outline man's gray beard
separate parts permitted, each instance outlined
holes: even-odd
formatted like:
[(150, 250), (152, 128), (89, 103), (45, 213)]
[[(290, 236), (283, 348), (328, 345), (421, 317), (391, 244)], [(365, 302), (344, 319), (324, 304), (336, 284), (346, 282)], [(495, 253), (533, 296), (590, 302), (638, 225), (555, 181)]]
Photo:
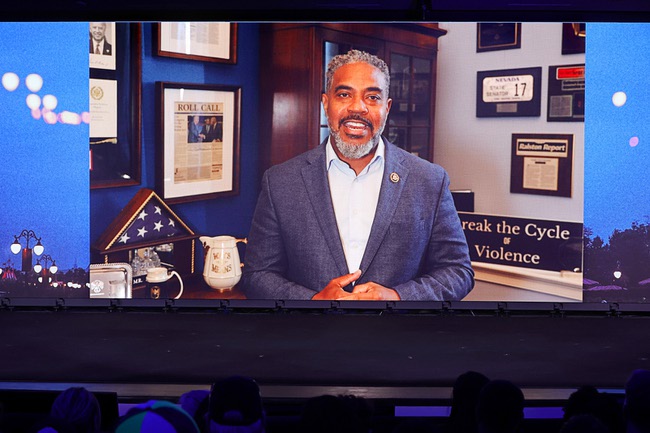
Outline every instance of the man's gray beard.
[(344, 141), (338, 132), (330, 130), (333, 138), (334, 144), (341, 154), (344, 157), (348, 159), (359, 159), (369, 154), (378, 142), (379, 138), (379, 135), (373, 136), (364, 144), (355, 144)]

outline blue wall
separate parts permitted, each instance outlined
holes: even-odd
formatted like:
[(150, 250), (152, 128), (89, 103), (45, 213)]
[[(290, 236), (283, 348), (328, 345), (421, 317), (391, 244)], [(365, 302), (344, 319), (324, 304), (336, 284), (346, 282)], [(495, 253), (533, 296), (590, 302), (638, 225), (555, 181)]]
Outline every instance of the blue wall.
[(142, 97), (142, 184), (138, 186), (92, 190), (90, 196), (90, 237), (93, 244), (139, 189), (143, 187), (155, 189), (155, 145), (157, 108), (155, 104), (155, 81), (236, 85), (242, 87), (241, 128), (241, 157), (240, 192), (237, 196), (179, 204), (170, 206), (196, 233), (213, 236), (223, 234), (243, 237), (248, 233), (257, 197), (259, 181), (258, 164), (258, 148), (260, 140), (258, 132), (259, 54), (259, 32), (257, 24), (239, 24), (238, 35), (238, 60), (236, 65), (230, 65), (156, 56), (151, 23), (144, 23), (143, 28)]

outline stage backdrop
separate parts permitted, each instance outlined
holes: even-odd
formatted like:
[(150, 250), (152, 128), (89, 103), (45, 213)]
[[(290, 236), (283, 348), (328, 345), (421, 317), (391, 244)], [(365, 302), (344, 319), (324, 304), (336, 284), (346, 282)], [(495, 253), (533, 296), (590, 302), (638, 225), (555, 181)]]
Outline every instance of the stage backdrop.
[(22, 253), (13, 254), (10, 247), (17, 236), (22, 248), (36, 246), (39, 240), (44, 249), (40, 256), (35, 254), (26, 266), (35, 265), (39, 259), (43, 268), (50, 270), (55, 263), (58, 277), (74, 269), (84, 273), (89, 264), (89, 227), (88, 124), (81, 120), (83, 113), (88, 111), (88, 46), (75, 41), (85, 41), (88, 37), (88, 23), (6, 23), (0, 23), (0, 74), (3, 78), (0, 90), (0, 147), (2, 154), (0, 169), (0, 260), (1, 275), (0, 296), (9, 295), (13, 297), (30, 296), (29, 289), (11, 293), (12, 282), (27, 278), (35, 282), (38, 277), (32, 268), (23, 273)]
[(584, 300), (590, 302), (650, 302), (650, 187), (650, 173), (648, 169), (650, 161), (650, 90), (648, 86), (648, 74), (650, 70), (650, 23), (587, 24), (589, 42), (587, 46), (587, 76), (585, 174), (585, 283)]

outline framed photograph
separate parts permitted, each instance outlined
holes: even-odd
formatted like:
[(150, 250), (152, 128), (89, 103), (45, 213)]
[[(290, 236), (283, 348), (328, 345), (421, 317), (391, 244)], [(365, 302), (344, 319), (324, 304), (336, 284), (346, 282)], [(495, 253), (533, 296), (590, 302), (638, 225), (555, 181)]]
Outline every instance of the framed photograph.
[(521, 48), (521, 23), (477, 23), (477, 52), (483, 52)]
[(529, 134), (512, 134), (511, 173), (511, 180), (510, 193), (518, 193), (571, 197), (573, 150), (573, 134)]
[(237, 64), (237, 24), (225, 22), (162, 22), (157, 24), (157, 54), (161, 56), (204, 61)]
[(116, 70), (116, 58), (117, 46), (115, 46), (116, 22), (89, 22), (89, 64), (90, 68)]
[(141, 180), (141, 60), (142, 38), (141, 23), (122, 23), (90, 22), (90, 29), (89, 111), (90, 119), (89, 129), (90, 167), (90, 189), (139, 185)]
[(486, 71), (477, 71), (477, 96), (476, 117), (539, 117), (541, 104), (541, 67)]
[(563, 23), (562, 28), (562, 49), (561, 51), (562, 55), (577, 54), (581, 54), (585, 53), (586, 43), (586, 23)]
[(240, 155), (240, 132), (241, 88), (235, 86), (156, 82), (159, 112), (157, 164), (157, 187), (162, 198), (169, 203), (173, 203), (209, 199), (222, 196), (235, 195), (239, 193)]

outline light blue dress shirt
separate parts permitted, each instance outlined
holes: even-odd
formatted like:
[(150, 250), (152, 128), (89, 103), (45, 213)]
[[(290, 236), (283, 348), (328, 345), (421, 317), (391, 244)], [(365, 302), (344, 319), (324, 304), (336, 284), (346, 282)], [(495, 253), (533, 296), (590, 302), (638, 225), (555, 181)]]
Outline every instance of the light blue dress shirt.
[(385, 145), (382, 138), (378, 144), (374, 156), (371, 161), (357, 176), (354, 170), (339, 158), (333, 148), (329, 138), (326, 148), (326, 158), (328, 178), (333, 206), (339, 233), (350, 274), (358, 270), (367, 245), (375, 215), (383, 176), (385, 157)]

